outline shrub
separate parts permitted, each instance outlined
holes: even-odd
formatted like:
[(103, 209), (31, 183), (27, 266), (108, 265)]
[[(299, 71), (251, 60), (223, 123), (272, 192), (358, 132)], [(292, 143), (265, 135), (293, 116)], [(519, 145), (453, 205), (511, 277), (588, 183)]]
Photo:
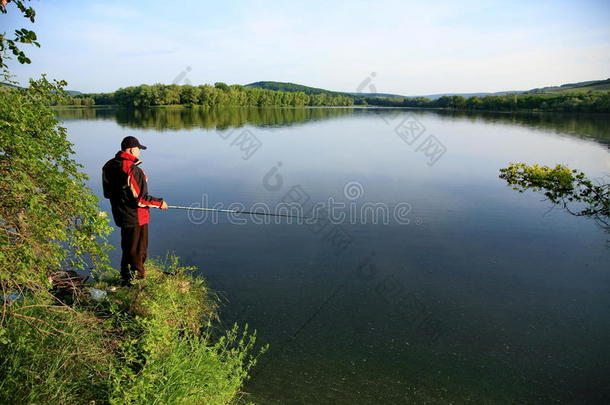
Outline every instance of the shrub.
[(32, 81), (29, 89), (3, 88), (0, 92), (0, 192), (2, 199), (0, 206), (0, 282), (4, 291), (17, 289), (44, 290), (48, 285), (47, 275), (50, 270), (72, 270), (95, 269), (99, 271), (108, 270), (108, 246), (103, 239), (110, 231), (107, 218), (99, 215), (98, 198), (86, 187), (87, 176), (80, 171), (81, 167), (73, 158), (72, 144), (67, 140), (65, 128), (60, 127), (49, 105), (55, 97), (61, 97), (63, 83), (50, 84), (44, 77), (38, 81)]

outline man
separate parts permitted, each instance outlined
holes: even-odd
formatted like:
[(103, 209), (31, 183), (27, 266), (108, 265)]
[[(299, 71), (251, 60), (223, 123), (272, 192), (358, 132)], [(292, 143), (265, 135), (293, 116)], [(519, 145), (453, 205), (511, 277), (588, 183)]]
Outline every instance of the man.
[(154, 207), (166, 210), (169, 206), (160, 198), (154, 197), (148, 194), (147, 177), (139, 165), (143, 162), (139, 159), (140, 151), (146, 149), (134, 136), (126, 136), (121, 143), (121, 151), (117, 152), (114, 158), (107, 162), (102, 169), (104, 197), (110, 199), (114, 220), (117, 226), (121, 228), (121, 242), (122, 254), (120, 271), (122, 279), (122, 285), (129, 286), (134, 273), (138, 279), (144, 278), (145, 274), (144, 262), (147, 256), (148, 238), (149, 208)]

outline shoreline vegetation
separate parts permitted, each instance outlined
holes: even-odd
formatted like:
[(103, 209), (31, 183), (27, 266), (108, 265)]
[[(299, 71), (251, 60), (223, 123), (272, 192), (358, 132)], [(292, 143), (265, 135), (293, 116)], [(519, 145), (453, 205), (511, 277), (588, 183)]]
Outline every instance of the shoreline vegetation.
[[(103, 404), (159, 403), (168, 404), (228, 404), (247, 403), (247, 398), (241, 389), (258, 357), (267, 347), (260, 348), (257, 356), (253, 355), (257, 334), (235, 324), (229, 331), (218, 330), (218, 300), (202, 279), (192, 275), (193, 268), (180, 266), (177, 257), (169, 256), (165, 262), (157, 261), (147, 265), (147, 278), (134, 281), (134, 287), (119, 287), (120, 278), (107, 278), (63, 294), (61, 303), (54, 297), (42, 298), (34, 294), (25, 293), (22, 298), (9, 302), (0, 346), (1, 364), (0, 403), (11, 403), (18, 397), (26, 403), (51, 403), (68, 404), (93, 402)], [(106, 292), (107, 296), (99, 301), (93, 300), (91, 288)]]
[(203, 280), (194, 275), (195, 268), (181, 266), (175, 256), (149, 264), (147, 277), (129, 288), (119, 287), (119, 273), (109, 265), (107, 236), (112, 231), (106, 213), (99, 211), (98, 198), (86, 185), (87, 177), (74, 157), (73, 147), (50, 106), (65, 98), (62, 81), (51, 83), (43, 77), (26, 88), (3, 88), (0, 103), (0, 188), (3, 198), (0, 208), (0, 294), (3, 300), (0, 315), (0, 403), (115, 404), (153, 403), (174, 404), (234, 404), (248, 402), (241, 389), (258, 358), (268, 347), (256, 345), (256, 333), (236, 324), (227, 331), (221, 329), (217, 313), (219, 301)]
[(289, 91), (227, 84), (218, 82), (213, 85), (165, 85), (161, 84), (132, 86), (120, 89), (111, 93), (81, 94), (66, 96), (58, 105), (85, 106), (111, 105), (136, 108), (170, 106), (176, 105), (207, 108), (222, 107), (344, 107), (395, 107), (428, 108), (467, 111), (526, 112), (585, 112), (606, 113), (610, 112), (610, 91), (599, 91), (570, 89), (570, 91), (521, 93), (465, 97), (458, 95), (441, 96), (435, 99), (424, 97), (390, 97), (366, 95), (359, 95), (326, 91), (308, 94), (302, 91)]

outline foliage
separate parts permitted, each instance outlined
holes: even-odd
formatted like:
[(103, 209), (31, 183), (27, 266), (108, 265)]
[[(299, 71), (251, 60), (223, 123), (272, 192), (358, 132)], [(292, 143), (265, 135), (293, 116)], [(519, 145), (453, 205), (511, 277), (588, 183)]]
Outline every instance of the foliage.
[[(10, 59), (9, 52), (16, 56), (19, 63), (24, 64), (28, 64), (32, 62), (19, 47), (18, 44), (32, 44), (40, 48), (35, 32), (24, 28), (15, 30), (14, 38), (7, 38), (6, 33), (0, 34), (0, 67), (2, 70), (2, 76), (4, 80), (9, 80), (10, 76), (6, 60)], [(33, 23), (35, 20), (35, 10), (31, 7), (27, 7), (25, 1), (21, 0), (2, 0), (0, 3), (0, 13), (7, 14), (7, 4), (14, 3), (22, 14), (26, 18)]]
[(144, 107), (162, 105), (177, 105), (181, 104), (200, 105), (208, 108), (219, 106), (331, 106), (364, 105), (404, 107), (439, 108), (459, 110), (528, 111), (600, 112), (610, 112), (610, 92), (519, 94), (480, 97), (444, 96), (437, 99), (430, 99), (423, 97), (406, 98), (388, 97), (364, 97), (332, 92), (306, 94), (300, 91), (280, 91), (254, 87), (228, 86), (223, 83), (217, 83), (214, 87), (207, 85), (196, 86), (186, 85), (145, 85), (122, 88), (111, 94), (91, 94), (80, 96), (81, 100), (72, 103), (84, 105), (91, 103), (90, 98), (96, 105), (105, 104), (115, 104), (133, 107)]
[(512, 94), (477, 97), (473, 96), (468, 98), (456, 95), (452, 96), (443, 96), (437, 99), (431, 99), (423, 97), (417, 97), (401, 99), (377, 97), (365, 97), (364, 102), (371, 105), (402, 107), (439, 108), (458, 110), (503, 111), (550, 111), (573, 112), (610, 112), (610, 92), (574, 92), (569, 93)]
[(77, 96), (59, 103), (65, 105), (119, 105), (133, 107), (144, 107), (166, 105), (196, 105), (208, 108), (220, 106), (254, 106), (258, 107), (273, 106), (343, 106), (353, 105), (353, 99), (347, 95), (326, 93), (309, 95), (302, 92), (277, 91), (233, 85), (218, 82), (213, 86), (205, 84), (200, 86), (184, 85), (168, 85), (160, 84), (133, 86), (119, 89), (113, 93), (89, 94)]
[(91, 106), (95, 105), (95, 101), (93, 97), (91, 97), (84, 95), (75, 95), (73, 96), (69, 96), (61, 98), (57, 104), (72, 106)]
[(101, 398), (111, 389), (111, 372), (114, 367), (112, 353), (113, 344), (104, 321), (96, 317), (91, 311), (74, 309), (63, 305), (59, 305), (50, 298), (29, 294), (22, 299), (8, 303), (5, 308), (0, 336), (0, 403), (48, 403), (65, 404), (84, 403)]
[(168, 263), (149, 266), (149, 276), (130, 288), (110, 287), (116, 279), (97, 283), (97, 287), (107, 287), (110, 299), (99, 303), (82, 296), (72, 308), (31, 293), (21, 299), (8, 302), (0, 338), (0, 403), (14, 403), (18, 397), (22, 403), (51, 403), (66, 404), (95, 402), (118, 404), (142, 403), (179, 404), (228, 404), (238, 399), (240, 389), (257, 359), (251, 355), (256, 336), (235, 326), (219, 336), (214, 328), (217, 301), (203, 281), (187, 274), (189, 268), (180, 267), (175, 257), (171, 257)]
[(107, 218), (99, 214), (97, 198), (86, 185), (87, 176), (81, 172), (82, 166), (73, 159), (72, 145), (67, 139), (65, 128), (59, 126), (54, 114), (48, 104), (61, 96), (63, 82), (50, 83), (44, 77), (39, 81), (31, 81), (29, 89), (2, 88), (0, 100), (0, 189), (3, 198), (0, 207), (0, 283), (5, 290), (23, 289), (36, 290), (46, 290), (48, 286), (47, 276), (49, 272), (60, 269), (69, 270), (95, 269), (101, 273), (109, 269), (105, 237), (110, 231)]
[[(255, 334), (249, 334), (247, 327), (241, 331), (236, 325), (220, 337), (216, 337), (213, 323), (216, 319), (217, 301), (202, 280), (187, 275), (190, 268), (179, 267), (176, 257), (170, 256), (169, 263), (156, 266), (164, 271), (151, 270), (145, 279), (135, 281), (135, 287), (120, 289), (109, 303), (109, 312), (119, 315), (116, 319), (116, 327), (123, 335), (119, 356), (120, 361), (114, 379), (114, 388), (110, 401), (117, 404), (133, 403), (188, 404), (226, 404), (236, 399), (240, 388), (248, 377), (248, 372), (257, 361), (251, 354), (255, 341)], [(120, 315), (126, 312), (130, 315), (126, 318)]]
[(189, 85), (165, 85), (161, 84), (133, 86), (119, 89), (113, 93), (83, 94), (62, 100), (60, 104), (67, 105), (117, 105), (133, 107), (144, 107), (166, 105), (196, 105), (208, 108), (220, 106), (243, 106), (258, 107), (281, 106), (340, 106), (363, 105), (394, 107), (438, 108), (454, 110), (483, 111), (551, 111), (574, 112), (610, 112), (610, 91), (586, 91), (578, 92), (576, 88), (569, 92), (531, 93), (465, 97), (456, 95), (432, 99), (424, 97), (372, 96), (336, 92), (289, 83), (271, 82), (258, 82), (245, 86), (233, 85), (217, 82), (214, 86), (206, 85), (195, 86)]
[(524, 163), (511, 163), (509, 167), (500, 169), (500, 177), (516, 190), (522, 193), (526, 190), (541, 191), (554, 204), (560, 204), (573, 215), (593, 217), (596, 221), (607, 229), (610, 229), (610, 184), (597, 184), (585, 177), (585, 174), (576, 170), (571, 170), (567, 167), (559, 164), (553, 168), (545, 166), (534, 165), (530, 166)]

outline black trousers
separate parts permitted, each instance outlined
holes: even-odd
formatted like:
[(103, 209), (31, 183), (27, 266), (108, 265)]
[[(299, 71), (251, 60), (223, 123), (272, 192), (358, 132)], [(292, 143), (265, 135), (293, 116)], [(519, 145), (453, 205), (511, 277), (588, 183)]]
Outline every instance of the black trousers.
[(145, 278), (145, 271), (144, 264), (147, 258), (148, 238), (148, 224), (131, 227), (121, 227), (121, 245), (122, 251), (121, 266), (120, 270), (123, 284), (128, 286), (134, 274), (138, 279)]

